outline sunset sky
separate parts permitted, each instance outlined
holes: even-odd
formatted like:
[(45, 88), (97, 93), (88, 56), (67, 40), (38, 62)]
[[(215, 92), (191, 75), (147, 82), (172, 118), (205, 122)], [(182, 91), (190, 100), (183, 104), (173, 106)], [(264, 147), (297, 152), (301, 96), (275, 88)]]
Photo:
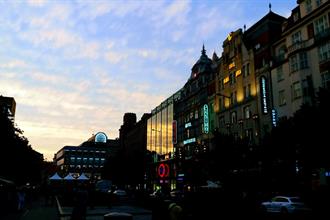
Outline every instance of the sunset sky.
[(161, 0), (149, 1), (136, 0), (114, 1), (90, 0), (85, 1), (53, 0), (44, 1), (40, 0), (30, 1), (0, 0), (0, 95), (14, 97), (17, 104), (15, 122), (24, 132), (33, 148), (44, 155), (47, 160), (52, 160), (54, 154), (65, 145), (79, 145), (96, 132), (103, 131), (112, 139), (119, 136), (118, 131), (123, 121), (123, 115), (127, 112), (135, 112), (139, 121), (143, 113), (150, 113), (152, 109), (183, 86), (190, 76), (191, 67), (199, 58), (204, 42), (208, 57), (212, 57), (214, 51), (221, 57), (222, 44), (228, 33), (244, 26), (248, 28), (269, 12), (268, 2), (272, 2), (272, 11), (286, 17), (290, 15), (291, 11), (296, 5), (296, 0), (191, 0), (165, 1)]

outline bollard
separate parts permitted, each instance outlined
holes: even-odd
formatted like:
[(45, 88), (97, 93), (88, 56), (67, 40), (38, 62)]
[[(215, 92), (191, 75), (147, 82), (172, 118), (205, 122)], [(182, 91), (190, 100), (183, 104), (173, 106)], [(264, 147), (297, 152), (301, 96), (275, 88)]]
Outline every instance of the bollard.
[(133, 215), (129, 214), (130, 213), (116, 212), (112, 212), (104, 215), (104, 220), (133, 220)]

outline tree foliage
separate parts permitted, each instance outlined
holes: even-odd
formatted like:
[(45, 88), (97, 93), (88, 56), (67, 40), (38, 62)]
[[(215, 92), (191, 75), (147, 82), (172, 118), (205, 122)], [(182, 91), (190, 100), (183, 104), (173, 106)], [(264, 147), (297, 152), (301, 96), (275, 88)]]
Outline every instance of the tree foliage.
[(10, 119), (9, 119), (7, 114), (3, 112), (0, 112), (0, 145), (1, 149), (0, 160), (0, 176), (14, 181), (18, 184), (23, 184), (28, 182), (33, 183), (40, 181), (41, 176), (41, 172), (43, 160), (42, 154), (37, 152), (32, 149), (27, 138), (22, 135), (23, 131), (16, 127)]

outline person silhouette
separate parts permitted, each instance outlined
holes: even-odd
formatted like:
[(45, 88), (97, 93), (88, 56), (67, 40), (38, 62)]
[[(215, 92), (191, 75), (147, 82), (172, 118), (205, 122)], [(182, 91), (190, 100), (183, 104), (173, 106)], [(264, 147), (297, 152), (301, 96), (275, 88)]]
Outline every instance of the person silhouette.
[(71, 216), (71, 220), (84, 220), (86, 219), (86, 215), (88, 202), (88, 191), (86, 187), (83, 183), (79, 183), (77, 188), (74, 189), (74, 205), (73, 210)]

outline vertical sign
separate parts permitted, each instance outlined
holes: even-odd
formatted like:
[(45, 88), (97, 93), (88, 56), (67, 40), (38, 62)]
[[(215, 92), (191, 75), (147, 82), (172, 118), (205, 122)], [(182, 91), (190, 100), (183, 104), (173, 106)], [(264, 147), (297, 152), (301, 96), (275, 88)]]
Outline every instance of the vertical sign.
[(266, 79), (263, 75), (260, 79), (260, 86), (261, 96), (261, 100), (262, 112), (265, 114), (269, 113), (268, 112), (267, 94), (267, 88)]
[(208, 106), (206, 103), (203, 107), (204, 117), (204, 133), (208, 133), (209, 131), (209, 119)]
[(272, 109), (272, 123), (275, 128), (277, 125), (277, 113), (275, 109)]
[(177, 121), (175, 120), (173, 120), (172, 125), (172, 143), (175, 144), (177, 143)]

